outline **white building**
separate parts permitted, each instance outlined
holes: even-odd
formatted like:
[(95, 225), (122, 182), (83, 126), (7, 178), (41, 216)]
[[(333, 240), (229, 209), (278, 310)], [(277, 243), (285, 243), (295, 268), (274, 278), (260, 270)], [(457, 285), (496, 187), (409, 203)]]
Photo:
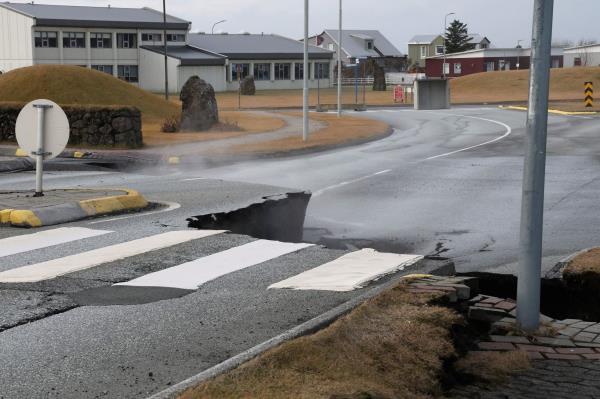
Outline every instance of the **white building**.
[(593, 66), (600, 66), (600, 44), (592, 44), (590, 45), (586, 45), (568, 48), (564, 49), (564, 67)]
[[(4, 2), (0, 4), (0, 73), (17, 68), (41, 64), (77, 65), (102, 71), (151, 91), (164, 91), (164, 39), (167, 43), (169, 87), (171, 91), (179, 91), (190, 76), (197, 75), (212, 85), (216, 91), (237, 90), (237, 67), (241, 68), (241, 76), (255, 75), (258, 89), (301, 88), (303, 47), (301, 42), (274, 35), (206, 35), (188, 34), (192, 23), (169, 15), (165, 26), (162, 12), (147, 8), (128, 8), (67, 6)], [(311, 46), (311, 67), (310, 71), (311, 85), (330, 86), (331, 52)], [(322, 79), (317, 81), (318, 70)], [(166, 39), (163, 32), (166, 26)]]

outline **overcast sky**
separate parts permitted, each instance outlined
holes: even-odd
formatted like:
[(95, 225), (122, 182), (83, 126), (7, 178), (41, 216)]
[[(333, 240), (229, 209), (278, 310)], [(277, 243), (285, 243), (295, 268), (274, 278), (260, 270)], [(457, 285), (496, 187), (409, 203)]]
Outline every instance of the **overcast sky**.
[[(520, 38), (528, 44), (531, 34), (531, 24), (533, 0), (344, 0), (345, 29), (377, 29), (386, 35), (402, 52), (406, 52), (408, 40), (414, 35), (442, 32), (445, 13), (456, 12), (456, 18), (468, 24), (470, 32), (483, 34), (489, 38), (496, 47), (514, 47)], [(275, 33), (299, 39), (303, 33), (303, 0), (167, 0), (168, 13), (192, 21), (194, 31), (210, 32), (213, 23), (222, 19), (227, 19), (226, 23), (219, 25), (218, 30), (234, 33), (245, 31), (253, 33)], [(583, 38), (600, 39), (600, 25), (597, 21), (600, 17), (600, 0), (555, 0), (554, 39), (578, 41)], [(337, 10), (338, 0), (311, 0), (310, 33), (320, 33), (324, 28), (337, 28)], [(148, 7), (162, 9), (162, 0), (37, 0), (36, 3), (104, 6), (110, 4), (114, 7)]]

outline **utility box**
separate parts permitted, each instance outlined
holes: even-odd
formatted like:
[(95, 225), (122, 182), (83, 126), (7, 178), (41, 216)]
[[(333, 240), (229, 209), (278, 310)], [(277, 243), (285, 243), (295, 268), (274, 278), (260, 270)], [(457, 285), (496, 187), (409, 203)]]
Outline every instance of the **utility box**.
[(423, 80), (414, 80), (414, 110), (431, 110), (446, 109), (450, 108), (450, 96), (449, 79), (423, 79)]

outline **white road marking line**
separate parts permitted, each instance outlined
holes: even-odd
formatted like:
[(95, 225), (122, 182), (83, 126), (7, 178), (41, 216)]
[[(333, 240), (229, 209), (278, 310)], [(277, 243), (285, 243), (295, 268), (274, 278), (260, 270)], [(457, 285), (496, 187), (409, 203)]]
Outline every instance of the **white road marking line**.
[(193, 178), (183, 179), (179, 181), (181, 182), (189, 182), (193, 181), (208, 180), (213, 180), (210, 178), (203, 177), (201, 178)]
[(41, 263), (16, 268), (0, 273), (0, 283), (14, 283), (37, 282), (50, 279), (70, 273), (91, 268), (103, 264), (123, 259), (144, 253), (169, 247), (186, 242), (223, 233), (226, 231), (192, 230), (173, 231), (110, 246)]
[(349, 181), (345, 181), (319, 190), (313, 193), (313, 198), (321, 195), (328, 191), (345, 186), (351, 184), (359, 182), (377, 176), (381, 175), (386, 174), (392, 171), (391, 169), (387, 169), (378, 172)]
[(174, 202), (162, 202), (158, 204), (164, 204), (168, 206), (166, 209), (164, 209), (142, 213), (138, 213), (131, 215), (124, 216), (101, 220), (88, 223), (88, 225), (92, 225), (116, 221), (133, 218), (135, 217), (148, 216), (156, 214), (168, 212), (181, 208), (181, 204)]
[(112, 233), (112, 231), (98, 230), (76, 227), (70, 227), (66, 228), (58, 228), (35, 233), (11, 237), (0, 240), (0, 257), (4, 257), (21, 253), (49, 247), (70, 242)]
[(412, 255), (402, 255), (378, 252), (372, 249), (364, 249), (343, 256), (331, 262), (327, 263), (272, 285), (268, 289), (320, 290), (325, 291), (337, 291), (342, 292), (355, 290), (364, 287), (368, 283), (378, 279), (385, 275), (397, 272), (421, 260), (424, 256)]
[(121, 286), (155, 287), (174, 288), (194, 290), (205, 283), (227, 274), (250, 267), (287, 254), (295, 252), (314, 245), (301, 243), (297, 244), (263, 240), (259, 240), (227, 250), (177, 266), (143, 276), (125, 283), (115, 284)]
[[(454, 114), (442, 114), (445, 115), (463, 117), (473, 119), (485, 121), (496, 124), (502, 126), (506, 129), (506, 133), (503, 135), (492, 140), (476, 145), (457, 150), (443, 154), (426, 158), (425, 161), (432, 160), (440, 158), (445, 157), (476, 148), (494, 143), (499, 141), (511, 135), (512, 129), (509, 125), (495, 120), (478, 117), (464, 115)], [(439, 112), (435, 114), (440, 114)]]

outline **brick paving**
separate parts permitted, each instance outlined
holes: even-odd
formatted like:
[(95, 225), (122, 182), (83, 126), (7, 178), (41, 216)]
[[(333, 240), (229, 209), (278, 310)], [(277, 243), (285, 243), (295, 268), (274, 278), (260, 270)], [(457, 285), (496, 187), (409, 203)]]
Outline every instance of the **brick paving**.
[(533, 399), (561, 399), (565, 398), (574, 399), (600, 398), (600, 361), (582, 360), (571, 361), (567, 360), (545, 360), (543, 361), (534, 361), (531, 369), (512, 378), (508, 383), (495, 386), (488, 386), (484, 387), (473, 385), (458, 387), (449, 392), (446, 397), (450, 398), (497, 399), (518, 399), (522, 398)]

